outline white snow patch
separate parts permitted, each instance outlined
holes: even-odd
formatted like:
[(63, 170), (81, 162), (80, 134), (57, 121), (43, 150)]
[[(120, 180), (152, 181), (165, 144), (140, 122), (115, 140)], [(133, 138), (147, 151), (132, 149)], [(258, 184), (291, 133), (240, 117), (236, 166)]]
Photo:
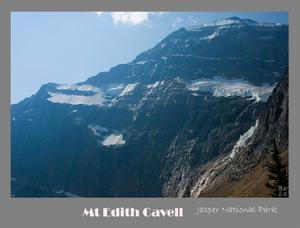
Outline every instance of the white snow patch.
[(270, 23), (260, 22), (252, 20), (246, 19), (242, 19), (233, 17), (231, 18), (230, 18), (219, 20), (213, 22), (195, 26), (187, 26), (186, 29), (188, 31), (201, 31), (203, 28), (208, 27), (216, 27), (219, 29), (238, 27), (236, 28), (247, 25), (250, 26), (256, 26), (273, 27), (282, 25), (279, 23), (275, 24), (276, 23)]
[(77, 86), (76, 85), (72, 85), (63, 84), (59, 85), (56, 87), (58, 90), (76, 90)]
[(191, 191), (191, 194), (194, 196), (198, 197), (200, 194), (207, 186), (211, 177), (214, 175), (214, 171), (210, 171), (212, 170), (210, 169), (204, 173), (197, 182), (195, 186)]
[(120, 94), (124, 88), (124, 84), (123, 83), (121, 84), (111, 84), (106, 91), (106, 94), (114, 96), (116, 96)]
[(60, 93), (48, 92), (48, 93), (51, 97), (46, 99), (53, 103), (69, 104), (74, 105), (103, 105), (103, 104), (105, 100), (104, 96), (103, 96), (101, 91), (99, 90), (96, 94), (91, 96), (79, 95), (72, 95)]
[(140, 62), (137, 62), (135, 63), (140, 65), (141, 63), (142, 65), (146, 63), (148, 61), (138, 61)]
[(198, 31), (205, 27), (208, 27), (212, 26), (216, 27), (216, 26), (220, 27), (225, 28), (232, 26), (234, 24), (240, 24), (240, 20), (232, 19), (222, 19), (224, 20), (213, 21), (215, 22), (200, 25), (196, 26), (188, 26), (186, 29), (189, 31)]
[(120, 85), (116, 85), (108, 89), (110, 91), (120, 90), (124, 88), (124, 84), (118, 84)]
[(239, 60), (242, 58), (233, 56), (219, 57), (215, 57), (201, 56), (186, 54), (173, 54), (170, 56), (177, 57), (190, 57), (199, 59), (204, 60)]
[(58, 103), (76, 105), (102, 105), (105, 100), (105, 99), (102, 92), (99, 88), (89, 85), (81, 84), (83, 85), (79, 85), (73, 84), (75, 85), (68, 85), (65, 84), (55, 87), (59, 90), (83, 91), (88, 91), (96, 93), (93, 95), (78, 95), (66, 94), (62, 92), (48, 92), (48, 94), (52, 97), (50, 97), (46, 99), (53, 103)]
[(258, 87), (252, 86), (252, 87), (245, 85), (241, 84), (238, 84), (234, 85), (226, 85), (214, 88), (213, 96), (220, 97), (222, 96), (227, 97), (232, 96), (249, 97), (257, 102), (266, 102), (268, 98), (272, 92), (274, 87)]
[(125, 140), (123, 140), (123, 136), (120, 134), (116, 135), (118, 134), (112, 134), (106, 138), (102, 143), (102, 145), (107, 146), (116, 145), (120, 145), (125, 144)]
[(210, 25), (217, 26), (221, 26), (234, 24), (239, 23), (241, 22), (239, 20), (231, 19), (223, 19), (225, 20), (221, 20), (215, 21), (215, 22), (211, 24), (207, 24), (207, 26), (212, 26)]
[(109, 131), (108, 130), (106, 127), (102, 127), (98, 125), (95, 125), (92, 124), (88, 125), (88, 128), (92, 131), (95, 136), (101, 136), (100, 133), (105, 132)]
[(164, 81), (156, 81), (156, 82), (152, 84), (148, 84), (147, 87), (149, 89), (153, 89), (159, 86), (164, 84)]
[(81, 91), (89, 91), (98, 92), (99, 89), (98, 88), (91, 85), (84, 84), (80, 85), (72, 84), (73, 85), (63, 84), (62, 85), (58, 85), (56, 88), (59, 90), (64, 90)]
[(198, 90), (202, 91), (211, 92), (214, 96), (219, 97), (223, 96), (224, 97), (234, 96), (247, 97), (251, 97), (248, 99), (253, 99), (257, 102), (261, 101), (263, 102), (267, 101), (268, 98), (272, 92), (275, 86), (255, 86), (245, 81), (237, 80), (215, 79), (199, 79), (201, 80), (196, 80), (186, 87), (192, 91), (198, 91)]
[(229, 155), (230, 158), (232, 159), (239, 150), (240, 148), (246, 146), (248, 142), (251, 137), (257, 128), (258, 126), (259, 121), (257, 119), (256, 122), (254, 126), (250, 126), (252, 127), (246, 132), (242, 135), (241, 135), (239, 139), (234, 146), (230, 154)]
[(24, 114), (25, 114), (29, 113), (33, 111), (33, 108), (31, 108), (29, 109), (25, 111), (24, 110)]
[(132, 83), (134, 84), (129, 84), (125, 86), (125, 87), (119, 96), (125, 96), (131, 93), (136, 87), (139, 83)]
[(204, 39), (211, 40), (218, 36), (219, 36), (219, 32), (217, 31), (214, 32), (214, 33), (208, 36), (203, 38)]

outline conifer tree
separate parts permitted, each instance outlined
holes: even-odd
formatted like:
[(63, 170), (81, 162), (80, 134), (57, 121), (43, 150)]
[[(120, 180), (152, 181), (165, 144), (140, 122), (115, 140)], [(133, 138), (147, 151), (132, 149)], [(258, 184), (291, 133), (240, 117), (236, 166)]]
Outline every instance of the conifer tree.
[(268, 161), (267, 162), (267, 168), (269, 172), (269, 180), (266, 186), (272, 190), (271, 196), (276, 197), (288, 197), (288, 179), (287, 175), (286, 166), (282, 164), (280, 153), (277, 147), (275, 140), (274, 139), (270, 152), (269, 150), (270, 157)]
[(191, 197), (191, 193), (190, 186), (188, 185), (185, 190), (184, 194), (183, 195), (184, 198), (190, 198)]

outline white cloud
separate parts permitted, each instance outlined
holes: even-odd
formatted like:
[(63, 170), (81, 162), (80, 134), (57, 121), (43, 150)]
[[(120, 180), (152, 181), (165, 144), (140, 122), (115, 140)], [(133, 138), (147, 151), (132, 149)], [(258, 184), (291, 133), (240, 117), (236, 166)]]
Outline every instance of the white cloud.
[(190, 16), (188, 18), (189, 22), (195, 24), (199, 24), (198, 19), (194, 17)]
[[(168, 13), (166, 12), (111, 12), (110, 15), (112, 17), (114, 25), (123, 24), (132, 25), (134, 26), (142, 24), (150, 21), (150, 16), (157, 15), (159, 16)], [(104, 12), (98, 11), (100, 12), (94, 12), (99, 16), (106, 12)]]
[(144, 23), (150, 21), (149, 17), (153, 15), (162, 15), (167, 13), (165, 12), (112, 12), (111, 15), (115, 24), (122, 24), (135, 25), (139, 25)]
[(136, 25), (141, 24), (145, 22), (149, 21), (149, 15), (152, 13), (146, 12), (112, 12), (111, 15), (115, 24), (120, 24), (120, 23), (132, 25)]
[(175, 27), (179, 24), (183, 22), (183, 19), (180, 17), (175, 17), (177, 18), (173, 21), (172, 26), (173, 27)]

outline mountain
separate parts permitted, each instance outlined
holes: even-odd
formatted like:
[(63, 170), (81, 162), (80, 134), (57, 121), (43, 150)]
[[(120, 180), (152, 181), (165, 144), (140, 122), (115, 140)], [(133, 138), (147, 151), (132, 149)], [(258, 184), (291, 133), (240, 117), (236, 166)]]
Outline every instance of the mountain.
[[(119, 65), (79, 83), (72, 85), (63, 85), (51, 83), (42, 86), (36, 94), (11, 107), (11, 151), (12, 195), (16, 197), (143, 197), (182, 197), (187, 187), (199, 182), (205, 169), (212, 167), (217, 158), (229, 156), (235, 149), (237, 144), (242, 144), (256, 132), (255, 122), (269, 109), (269, 97), (275, 86), (281, 79), (288, 66), (288, 25), (264, 23), (234, 17), (195, 27), (181, 28), (168, 36), (154, 47), (140, 54), (131, 62)], [(193, 196), (200, 197), (199, 187), (192, 191)], [(264, 131), (257, 138), (263, 138)]]

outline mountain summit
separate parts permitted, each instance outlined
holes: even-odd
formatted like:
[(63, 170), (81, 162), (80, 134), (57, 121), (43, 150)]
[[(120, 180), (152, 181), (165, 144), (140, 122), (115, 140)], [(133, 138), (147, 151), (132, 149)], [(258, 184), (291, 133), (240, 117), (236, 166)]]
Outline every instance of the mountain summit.
[(254, 20), (248, 19), (242, 19), (238, 17), (233, 16), (228, 18), (215, 21), (211, 23), (199, 25), (200, 26), (190, 26), (186, 28), (189, 30), (193, 30), (200, 29), (206, 27), (216, 27), (227, 28), (237, 26), (263, 26), (267, 27), (282, 26), (282, 24), (278, 23), (273, 23), (259, 22)]

